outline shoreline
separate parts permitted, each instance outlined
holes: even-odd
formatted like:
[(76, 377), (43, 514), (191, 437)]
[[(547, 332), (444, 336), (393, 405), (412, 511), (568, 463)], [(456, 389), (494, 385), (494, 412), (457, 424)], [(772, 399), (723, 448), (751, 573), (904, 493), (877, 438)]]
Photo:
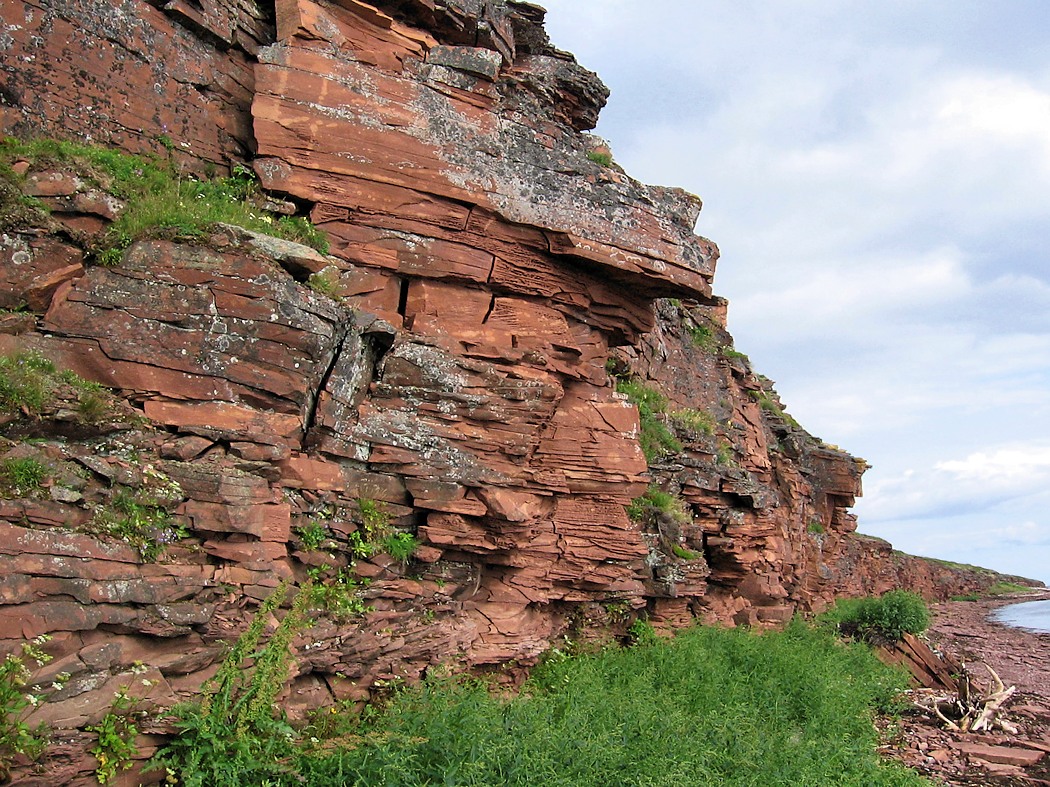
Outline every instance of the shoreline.
[(931, 604), (931, 623), (927, 635), (932, 644), (957, 656), (981, 678), (987, 677), (986, 665), (992, 667), (1007, 685), (1016, 685), (1019, 692), (1036, 695), (1046, 702), (1050, 702), (1050, 633), (1039, 633), (1015, 627), (990, 619), (990, 614), (998, 608), (1028, 601), (1050, 600), (1050, 589), (1041, 590), (976, 601), (948, 601)]
[(1024, 785), (1050, 785), (1050, 633), (1036, 633), (988, 619), (993, 610), (1016, 603), (1050, 599), (1050, 589), (1037, 589), (1030, 592), (973, 601), (947, 601), (930, 604), (931, 624), (925, 635), (932, 647), (959, 659), (982, 687), (992, 682), (986, 666), (993, 668), (1007, 687), (1016, 686), (1017, 692), (1004, 709), (1004, 716), (1018, 727), (1016, 735), (997, 730), (986, 733), (966, 733), (946, 730), (932, 715), (913, 710), (902, 715), (892, 740), (884, 748), (885, 753), (941, 785), (1020, 787)]

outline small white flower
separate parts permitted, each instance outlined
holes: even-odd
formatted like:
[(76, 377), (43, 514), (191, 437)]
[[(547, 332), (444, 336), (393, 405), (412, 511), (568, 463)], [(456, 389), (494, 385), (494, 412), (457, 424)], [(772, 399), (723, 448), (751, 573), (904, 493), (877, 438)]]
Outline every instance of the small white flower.
[(35, 695), (31, 694), (26, 694), (25, 699), (30, 705), (34, 707), (38, 707), (41, 703), (41, 698)]

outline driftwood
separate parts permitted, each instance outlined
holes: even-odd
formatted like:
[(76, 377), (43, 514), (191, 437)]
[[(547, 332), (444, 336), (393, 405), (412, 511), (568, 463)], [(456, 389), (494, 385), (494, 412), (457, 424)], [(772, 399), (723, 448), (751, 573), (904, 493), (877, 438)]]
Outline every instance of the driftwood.
[(998, 728), (1010, 734), (1016, 734), (1019, 729), (1002, 716), (1004, 707), (1017, 691), (1015, 686), (1007, 688), (994, 670), (985, 664), (993, 683), (983, 689), (966, 667), (946, 653), (933, 652), (923, 641), (911, 634), (905, 634), (900, 641), (876, 649), (876, 653), (884, 662), (904, 667), (910, 672), (914, 685), (919, 687), (909, 692), (916, 707), (938, 718), (950, 730), (966, 732), (980, 732)]
[(964, 668), (957, 681), (958, 689), (950, 694), (938, 693), (931, 690), (924, 690), (917, 699), (913, 699), (914, 705), (924, 711), (932, 714), (942, 721), (949, 730), (965, 732), (990, 731), (994, 726), (1010, 734), (1017, 734), (1018, 728), (1000, 715), (1004, 706), (1016, 692), (1016, 686), (1006, 687), (996, 672), (990, 666), (986, 665), (994, 684), (981, 691), (972, 675)]

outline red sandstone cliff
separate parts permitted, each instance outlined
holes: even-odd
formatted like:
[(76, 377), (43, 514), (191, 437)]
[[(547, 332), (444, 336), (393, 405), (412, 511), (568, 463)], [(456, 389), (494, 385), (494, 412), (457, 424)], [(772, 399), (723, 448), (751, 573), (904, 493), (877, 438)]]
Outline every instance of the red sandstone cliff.
[[(160, 152), (169, 139), (179, 167), (199, 173), (249, 160), (265, 187), (309, 216), (331, 239), (331, 256), (229, 227), (216, 228), (207, 242), (139, 241), (115, 267), (84, 266), (85, 241), (120, 209), (69, 172), (28, 170), (25, 189), (51, 206), (57, 225), (13, 227), (0, 238), (2, 305), (28, 309), (0, 320), (0, 351), (34, 351), (116, 393), (107, 417), (86, 426), (71, 415), (76, 392), (61, 390), (51, 411), (6, 417), (0, 457), (36, 456), (51, 469), (44, 493), (0, 500), (0, 651), (13, 651), (24, 637), (51, 634), (52, 670), (73, 676), (36, 714), (62, 731), (42, 784), (73, 783), (84, 775), (85, 728), (108, 709), (115, 687), (135, 682), (143, 699), (162, 707), (195, 690), (214, 669), (222, 647), (282, 578), (302, 583), (310, 569), (352, 567), (373, 610), (350, 620), (320, 615), (300, 643), (287, 706), (293, 711), (341, 699), (366, 700), (375, 682), (417, 677), (433, 664), (526, 666), (561, 637), (613, 638), (639, 613), (669, 627), (701, 619), (763, 624), (824, 607), (835, 595), (872, 593), (903, 585), (940, 597), (990, 580), (893, 553), (887, 543), (853, 534), (863, 462), (810, 437), (783, 414), (774, 391), (731, 349), (722, 302), (710, 293), (717, 248), (691, 233), (701, 202), (680, 190), (646, 186), (587, 157), (606, 90), (597, 77), (548, 43), (536, 5), (475, 0), (282, 0), (274, 4), (63, 0), (1, 1), (0, 128), (7, 133), (93, 140), (134, 152)], [(121, 490), (155, 494), (164, 485), (180, 538), (149, 563), (132, 546), (90, 533), (90, 519)], [(669, 399), (661, 415), (683, 448), (645, 461), (637, 409), (615, 386), (617, 376), (643, 382)], [(423, 544), (408, 562), (352, 552), (376, 505)], [(634, 522), (625, 508), (652, 483), (687, 502), (684, 519), (649, 511)], [(321, 270), (337, 281), (338, 300), (313, 292), (304, 281)], [(310, 528), (325, 535), (320, 549), (304, 542)]]

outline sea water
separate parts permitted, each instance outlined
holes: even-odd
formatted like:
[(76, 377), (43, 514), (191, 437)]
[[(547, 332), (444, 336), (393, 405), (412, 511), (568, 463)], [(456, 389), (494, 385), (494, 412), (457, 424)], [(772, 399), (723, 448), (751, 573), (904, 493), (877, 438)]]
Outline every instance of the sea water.
[(1050, 633), (1050, 599), (1013, 604), (996, 610), (991, 617), (996, 621), (1014, 627), (1042, 633)]

